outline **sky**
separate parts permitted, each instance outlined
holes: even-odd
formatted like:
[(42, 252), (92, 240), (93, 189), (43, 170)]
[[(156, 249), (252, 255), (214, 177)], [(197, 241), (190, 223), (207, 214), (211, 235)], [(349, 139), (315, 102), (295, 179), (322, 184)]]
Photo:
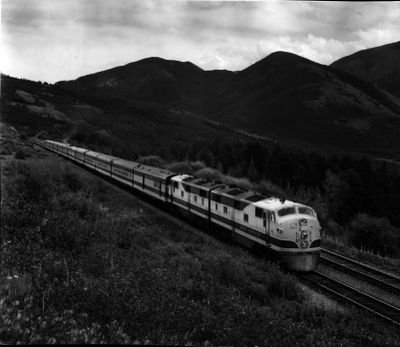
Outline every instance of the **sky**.
[(241, 70), (275, 51), (291, 52), (323, 64), (328, 64), (342, 57), (360, 50), (393, 42), (400, 41), (400, 2), (313, 2), (291, 1), (200, 1), (166, 0), (1, 0), (1, 38), (0, 71), (11, 76), (52, 83), (57, 81), (74, 79), (78, 77), (153, 56), (182, 61), (190, 61), (206, 70), (218, 69)]

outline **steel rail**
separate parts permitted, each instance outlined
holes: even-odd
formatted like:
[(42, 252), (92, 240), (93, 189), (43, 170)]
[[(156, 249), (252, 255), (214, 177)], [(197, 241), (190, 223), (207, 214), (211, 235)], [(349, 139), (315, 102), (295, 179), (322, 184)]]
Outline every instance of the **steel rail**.
[(389, 304), (381, 300), (361, 291), (342, 282), (318, 271), (316, 270), (311, 272), (299, 274), (300, 278), (305, 280), (333, 295), (345, 301), (367, 310), (376, 315), (399, 326), (400, 326), (400, 309)]
[(355, 260), (334, 252), (323, 249), (321, 251), (320, 259), (321, 263), (334, 267), (344, 272), (357, 277), (392, 293), (400, 294), (400, 278), (394, 275), (370, 266), (359, 262)]

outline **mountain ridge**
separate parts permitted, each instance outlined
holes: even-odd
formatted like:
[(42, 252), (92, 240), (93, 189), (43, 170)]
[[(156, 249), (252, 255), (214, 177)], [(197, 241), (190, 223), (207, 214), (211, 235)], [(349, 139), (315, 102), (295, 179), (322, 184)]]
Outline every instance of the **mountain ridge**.
[[(192, 63), (153, 57), (141, 60), (81, 77), (75, 80), (58, 82), (53, 86), (57, 92), (66, 94), (71, 99), (103, 109), (102, 119), (108, 114), (117, 116), (116, 123), (134, 118), (139, 122), (152, 122), (160, 129), (167, 123), (171, 124), (178, 121), (176, 116), (194, 131), (193, 124), (199, 124), (198, 119), (208, 119), (212, 123), (271, 139), (285, 139), (290, 142), (320, 147), (330, 147), (342, 151), (370, 153), (400, 153), (400, 141), (397, 136), (400, 131), (400, 100), (361, 78), (331, 66), (326, 66), (288, 52), (277, 51), (240, 71), (216, 70), (204, 70)], [(147, 137), (150, 127), (144, 128), (136, 122), (138, 129), (134, 131), (138, 136), (140, 128)], [(94, 113), (90, 117), (98, 117), (99, 113)]]
[(330, 65), (331, 66), (337, 69), (345, 71), (357, 76), (381, 88), (398, 97), (400, 97), (400, 68), (399, 64), (400, 58), (400, 41), (392, 43), (359, 51), (337, 60)]

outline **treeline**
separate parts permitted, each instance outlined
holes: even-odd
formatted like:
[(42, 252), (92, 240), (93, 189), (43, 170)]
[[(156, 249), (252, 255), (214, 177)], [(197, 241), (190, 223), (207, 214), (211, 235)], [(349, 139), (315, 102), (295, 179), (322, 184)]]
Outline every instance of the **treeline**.
[[(308, 204), (316, 209), (324, 231), (339, 236), (353, 245), (386, 255), (400, 257), (400, 215), (396, 209), (400, 204), (400, 171), (388, 166), (385, 162), (373, 162), (364, 156), (329, 154), (280, 145), (276, 143), (267, 144), (258, 141), (224, 140), (207, 141), (201, 138), (190, 144), (167, 144), (161, 148), (148, 148), (146, 153), (135, 150), (135, 145), (121, 140), (108, 147), (109, 153), (136, 161), (140, 155), (155, 154), (164, 160), (147, 163), (156, 166), (163, 166), (165, 162), (174, 162), (179, 165), (165, 165), (173, 171), (197, 173), (190, 165), (198, 161), (215, 170), (210, 177), (219, 177), (218, 171), (230, 181), (235, 177), (249, 179), (253, 184), (249, 185), (266, 194), (277, 195)], [(91, 148), (104, 152), (104, 144), (102, 139), (100, 147), (97, 140), (90, 143), (85, 137), (85, 141), (77, 141)], [(362, 230), (376, 230), (374, 236)], [(355, 226), (361, 222), (362, 228)], [(249, 188), (247, 182), (244, 188)]]
[(285, 148), (279, 145), (266, 146), (259, 143), (225, 142), (215, 141), (211, 143), (198, 141), (189, 146), (186, 155), (190, 161), (201, 160), (208, 166), (214, 167), (226, 174), (239, 177), (247, 177), (254, 182), (258, 182), (263, 179), (270, 180), (293, 194), (305, 189), (317, 191), (326, 197), (330, 215), (336, 222), (346, 224), (358, 213), (363, 212), (379, 217), (388, 217), (393, 224), (400, 226), (400, 217), (397, 206), (400, 206), (400, 176), (398, 172), (389, 169), (384, 162), (375, 166), (366, 157), (329, 155), (314, 152), (310, 153), (305, 151)]
[[(198, 161), (204, 162), (207, 166), (214, 167), (226, 175), (238, 177), (247, 177), (253, 182), (269, 181), (283, 189), (289, 198), (295, 199), (309, 204), (316, 208), (323, 225), (332, 227), (343, 232), (347, 231), (346, 237), (355, 244), (359, 246), (366, 246), (383, 254), (398, 254), (397, 247), (400, 243), (399, 229), (400, 225), (400, 215), (397, 210), (400, 205), (400, 176), (399, 171), (388, 167), (385, 162), (372, 164), (366, 157), (345, 155), (336, 155), (305, 151), (300, 149), (288, 148), (277, 144), (267, 145), (257, 142), (244, 143), (232, 141), (228, 142), (222, 141), (207, 142), (199, 140), (195, 142), (180, 153), (173, 153), (179, 156), (181, 160)], [(356, 226), (357, 221), (362, 221), (364, 229), (375, 228), (382, 229), (375, 232), (383, 238), (380, 242), (376, 242), (376, 237), (372, 238), (371, 233), (365, 233)]]

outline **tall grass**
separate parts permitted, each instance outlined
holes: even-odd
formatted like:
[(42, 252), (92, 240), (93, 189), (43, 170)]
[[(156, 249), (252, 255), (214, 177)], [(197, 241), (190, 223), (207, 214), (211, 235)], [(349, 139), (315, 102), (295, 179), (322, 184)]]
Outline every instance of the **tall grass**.
[(0, 284), (0, 343), (123, 343), (202, 344), (207, 341), (219, 345), (343, 345), (353, 345), (362, 343), (383, 344), (400, 344), (400, 338), (393, 329), (350, 310), (346, 313), (329, 312), (309, 305), (306, 297), (294, 278), (281, 272), (276, 264), (257, 259), (240, 249), (223, 244), (207, 235), (192, 232), (181, 225), (156, 215), (139, 204), (127, 194), (110, 186), (93, 176), (60, 161), (40, 160), (16, 161), (9, 162), (4, 169), (4, 186), (2, 200), (2, 226)]

